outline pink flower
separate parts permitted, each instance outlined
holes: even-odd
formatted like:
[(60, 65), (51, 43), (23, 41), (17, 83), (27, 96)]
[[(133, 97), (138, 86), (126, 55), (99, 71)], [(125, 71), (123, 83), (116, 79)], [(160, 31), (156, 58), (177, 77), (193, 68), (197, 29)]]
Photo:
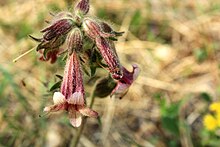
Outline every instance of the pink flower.
[(90, 18), (86, 17), (88, 18), (84, 18), (82, 26), (84, 31), (85, 31), (86, 35), (93, 40), (94, 40), (98, 37), (102, 37), (106, 38), (111, 37), (115, 37), (115, 34), (113, 34), (106, 32), (103, 31), (100, 24), (94, 19)]
[(89, 4), (89, 0), (80, 0), (75, 7), (75, 13), (79, 13), (81, 15), (86, 15), (88, 12), (90, 7)]
[(43, 108), (45, 112), (54, 112), (62, 110), (66, 110), (67, 111), (69, 116), (70, 122), (74, 127), (79, 127), (81, 124), (82, 119), (81, 116), (83, 115), (93, 117), (97, 117), (98, 113), (97, 112), (86, 107), (85, 102), (85, 98), (83, 82), (81, 69), (78, 57), (74, 51), (68, 59), (65, 67), (64, 76), (61, 86), (60, 92), (55, 92), (53, 96), (53, 99), (54, 105)]
[(44, 40), (49, 41), (53, 39), (53, 38), (57, 38), (68, 33), (72, 28), (74, 24), (74, 23), (72, 19), (67, 17), (68, 18), (65, 18), (59, 19), (55, 21), (49, 26), (42, 30), (41, 31), (43, 34), (44, 32), (43, 38)]
[[(131, 72), (129, 72), (126, 68), (122, 67), (123, 75), (123, 77), (117, 81), (117, 84), (113, 91), (112, 90), (111, 96), (113, 96), (113, 94), (116, 98), (120, 98), (120, 99), (127, 93), (129, 88), (133, 82), (137, 79), (138, 76), (140, 71), (139, 67), (135, 64), (131, 66), (133, 66), (133, 71)], [(115, 77), (116, 76), (112, 75), (113, 78), (115, 78)], [(116, 77), (117, 80), (117, 75)]]
[(79, 28), (75, 28), (71, 30), (68, 35), (66, 39), (67, 49), (69, 53), (70, 56), (74, 51), (79, 52), (82, 50), (83, 44), (83, 37), (82, 33)]
[(97, 47), (99, 50), (103, 58), (107, 64), (110, 72), (116, 79), (116, 75), (118, 80), (119, 79), (121, 78), (123, 74), (121, 68), (120, 62), (116, 52), (114, 46), (112, 46), (108, 40), (102, 37), (97, 37), (96, 39), (96, 43)]

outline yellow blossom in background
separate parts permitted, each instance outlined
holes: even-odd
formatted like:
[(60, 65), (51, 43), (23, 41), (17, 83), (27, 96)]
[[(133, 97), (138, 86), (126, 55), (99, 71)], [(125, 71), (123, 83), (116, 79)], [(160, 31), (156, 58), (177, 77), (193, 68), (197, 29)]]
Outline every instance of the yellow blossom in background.
[(213, 112), (212, 116), (211, 114), (207, 114), (204, 116), (203, 123), (207, 130), (213, 131), (219, 127), (220, 127), (220, 102), (216, 102), (212, 103), (209, 107), (209, 110)]
[(216, 117), (211, 116), (213, 115), (208, 114), (206, 115), (205, 116), (203, 120), (203, 123), (207, 130), (213, 131), (214, 130), (218, 127), (218, 123), (217, 119), (214, 118)]
[(216, 102), (212, 103), (209, 107), (210, 111), (213, 111), (220, 114), (220, 102)]

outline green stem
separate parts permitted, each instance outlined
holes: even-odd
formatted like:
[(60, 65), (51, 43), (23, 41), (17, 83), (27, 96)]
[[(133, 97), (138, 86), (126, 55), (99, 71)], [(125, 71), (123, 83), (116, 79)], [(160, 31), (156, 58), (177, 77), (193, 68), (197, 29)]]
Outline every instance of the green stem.
[[(82, 123), (80, 127), (77, 131), (76, 135), (71, 143), (71, 147), (77, 147), (78, 144), (82, 133), (87, 120), (87, 117), (84, 116), (82, 120)], [(92, 95), (91, 96), (91, 100), (89, 108), (90, 107), (91, 109), (94, 103), (95, 98), (94, 91)]]

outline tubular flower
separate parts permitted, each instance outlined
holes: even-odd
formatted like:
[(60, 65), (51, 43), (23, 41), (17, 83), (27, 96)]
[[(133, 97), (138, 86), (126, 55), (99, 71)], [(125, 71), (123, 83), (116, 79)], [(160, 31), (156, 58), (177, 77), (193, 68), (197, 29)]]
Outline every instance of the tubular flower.
[(122, 76), (121, 66), (117, 55), (112, 48), (110, 42), (106, 39), (102, 37), (97, 37), (96, 39), (96, 43), (97, 47), (99, 50), (103, 58), (107, 64), (110, 72), (111, 73), (116, 76), (118, 76), (118, 78), (121, 78)]
[(51, 63), (53, 63), (56, 61), (58, 53), (62, 52), (62, 51), (60, 47), (61, 46), (63, 45), (66, 39), (66, 35), (72, 28), (74, 24), (71, 17), (73, 16), (67, 12), (61, 12), (56, 15), (55, 15), (53, 20), (51, 21), (51, 25), (48, 27), (42, 30), (41, 32), (44, 33), (42, 38), (36, 38), (30, 35), (29, 35), (31, 38), (39, 43), (36, 49), (37, 51), (42, 50), (44, 50), (39, 52), (43, 54), (43, 56), (39, 59), (43, 61), (48, 61), (51, 57)]
[(49, 41), (54, 38), (56, 38), (62, 35), (64, 35), (68, 33), (71, 29), (73, 25), (74, 24), (72, 19), (68, 18), (62, 18), (64, 19), (60, 19), (56, 21), (51, 25), (40, 31), (43, 33), (44, 33), (43, 38), (44, 40)]
[[(117, 84), (113, 91), (112, 90), (111, 96), (115, 95), (116, 98), (120, 98), (120, 99), (127, 93), (129, 88), (133, 82), (137, 79), (138, 76), (140, 71), (139, 67), (135, 64), (131, 66), (133, 66), (133, 70), (134, 71), (130, 72), (125, 68), (123, 67), (122, 69), (123, 73), (123, 77), (117, 81)], [(112, 75), (112, 77), (118, 79), (118, 76), (116, 75)]]
[(82, 48), (83, 44), (83, 40), (82, 36), (83, 37), (81, 32), (80, 29), (76, 28), (75, 28), (68, 34), (67, 39), (67, 49), (69, 53), (70, 56), (73, 52), (74, 51), (80, 52)]
[(70, 123), (75, 127), (79, 127), (81, 124), (82, 119), (81, 116), (82, 115), (93, 117), (97, 117), (98, 113), (85, 106), (85, 100), (83, 82), (81, 70), (79, 61), (77, 56), (75, 52), (68, 58), (66, 65), (64, 73), (64, 77), (61, 85), (60, 92), (55, 92), (53, 96), (54, 105), (43, 108), (45, 112), (53, 112), (61, 110), (65, 110), (69, 112), (68, 113), (70, 119)]
[(93, 40), (94, 40), (98, 37), (102, 37), (106, 38), (111, 37), (115, 37), (115, 34), (110, 33), (106, 32), (103, 31), (99, 23), (95, 20), (91, 18), (87, 18), (89, 17), (85, 18), (84, 17), (83, 23), (82, 25), (85, 32), (87, 36)]
[[(87, 75), (91, 76), (95, 75), (96, 69), (100, 67), (107, 68), (110, 74), (108, 78), (101, 81), (97, 87), (98, 91), (93, 91), (96, 96), (104, 97), (110, 94), (116, 97), (121, 98), (125, 95), (131, 85), (138, 76), (140, 70), (137, 65), (133, 65), (133, 71), (131, 72), (122, 66), (116, 51), (114, 41), (117, 41), (117, 37), (122, 35), (124, 32), (117, 32), (112, 29), (110, 25), (95, 18), (93, 18), (87, 15), (90, 9), (89, 0), (79, 0), (77, 4), (75, 5), (73, 13), (63, 11), (56, 14), (50, 14), (54, 17), (49, 21), (45, 21), (50, 25), (41, 30), (42, 36), (43, 37), (37, 38), (30, 36), (32, 39), (38, 42), (36, 50), (41, 54), (40, 60), (46, 61), (50, 60), (51, 64), (55, 62), (60, 54), (64, 54), (64, 59), (67, 59), (66, 63), (63, 78), (60, 77), (61, 81), (52, 86), (51, 91), (59, 88), (59, 92), (54, 92), (53, 99), (54, 104), (44, 108), (44, 112), (54, 112), (62, 110), (67, 111), (70, 119), (70, 123), (75, 127), (79, 127), (82, 120), (82, 115), (93, 117), (97, 117), (99, 113), (86, 107), (85, 95), (83, 82), (82, 69)], [(105, 92), (100, 92), (103, 88), (107, 88)], [(101, 64), (103, 60), (106, 64)]]

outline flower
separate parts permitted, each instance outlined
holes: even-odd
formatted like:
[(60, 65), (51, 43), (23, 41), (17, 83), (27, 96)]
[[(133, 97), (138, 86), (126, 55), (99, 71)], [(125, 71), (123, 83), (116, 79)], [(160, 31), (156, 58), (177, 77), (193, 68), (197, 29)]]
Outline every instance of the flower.
[(115, 37), (115, 34), (110, 33), (106, 32), (103, 31), (100, 24), (99, 24), (97, 20), (91, 18), (85, 17), (87, 18), (84, 18), (82, 25), (86, 35), (93, 40), (94, 40), (98, 37), (102, 37), (106, 38), (111, 37)]
[(81, 32), (79, 28), (74, 28), (68, 35), (66, 40), (67, 42), (67, 49), (69, 53), (70, 56), (73, 52), (73, 51), (77, 51), (77, 52), (81, 51), (83, 44), (83, 37)]
[(203, 123), (206, 129), (212, 131), (213, 131), (218, 128), (220, 127), (220, 102), (214, 102), (209, 106), (209, 110), (213, 113), (211, 114), (206, 114), (203, 119)]
[(103, 58), (107, 64), (110, 72), (111, 73), (116, 76), (117, 75), (120, 79), (122, 76), (122, 72), (120, 62), (118, 57), (114, 49), (111, 45), (110, 42), (106, 39), (102, 37), (97, 37), (96, 39), (96, 43), (97, 47)]
[(75, 13), (79, 15), (86, 15), (88, 12), (90, 7), (89, 2), (89, 0), (80, 0), (75, 7)]
[(207, 130), (211, 131), (215, 130), (218, 126), (218, 124), (216, 118), (209, 114), (205, 115), (205, 116), (203, 120), (203, 123), (206, 128), (207, 128)]
[(31, 38), (39, 43), (36, 49), (37, 51), (42, 50), (44, 52), (40, 51), (41, 54), (43, 54), (40, 58), (40, 60), (44, 61), (48, 61), (51, 57), (51, 63), (53, 63), (56, 61), (58, 53), (62, 52), (61, 48), (60, 48), (64, 43), (66, 39), (67, 34), (72, 28), (74, 24), (72, 20), (71, 16), (72, 15), (67, 12), (61, 12), (54, 16), (54, 17), (52, 21), (51, 20), (51, 25), (42, 30), (41, 32), (44, 33), (42, 38), (37, 38), (30, 35), (29, 35)]
[(133, 82), (137, 79), (138, 76), (140, 71), (139, 67), (135, 64), (131, 65), (133, 66), (133, 70), (134, 71), (130, 72), (124, 67), (122, 67), (123, 74), (122, 78), (120, 78), (119, 80), (118, 75), (114, 75), (113, 73), (112, 77), (117, 80), (118, 80), (117, 83), (116, 87), (114, 89), (111, 94), (112, 97), (113, 95), (117, 98), (121, 98), (120, 99), (127, 93), (129, 88)]
[(73, 52), (68, 59), (65, 67), (64, 76), (63, 80), (61, 85), (60, 92), (55, 92), (53, 96), (53, 99), (54, 105), (43, 108), (45, 112), (54, 112), (62, 110), (64, 110), (68, 111), (70, 122), (74, 127), (79, 127), (81, 124), (82, 119), (81, 116), (82, 115), (93, 117), (97, 117), (98, 113), (95, 111), (90, 109), (85, 106), (85, 98), (83, 82), (80, 64), (76, 52)]
[(61, 37), (59, 36), (64, 35), (66, 34), (71, 30), (74, 24), (73, 20), (70, 18), (61, 18), (63, 19), (59, 19), (53, 23), (49, 26), (45, 28), (42, 30), (40, 31), (45, 34), (43, 34), (43, 39), (47, 41), (49, 41), (53, 39), (54, 38)]
[(212, 103), (209, 107), (210, 110), (214, 112), (216, 112), (220, 114), (220, 102), (216, 102)]

